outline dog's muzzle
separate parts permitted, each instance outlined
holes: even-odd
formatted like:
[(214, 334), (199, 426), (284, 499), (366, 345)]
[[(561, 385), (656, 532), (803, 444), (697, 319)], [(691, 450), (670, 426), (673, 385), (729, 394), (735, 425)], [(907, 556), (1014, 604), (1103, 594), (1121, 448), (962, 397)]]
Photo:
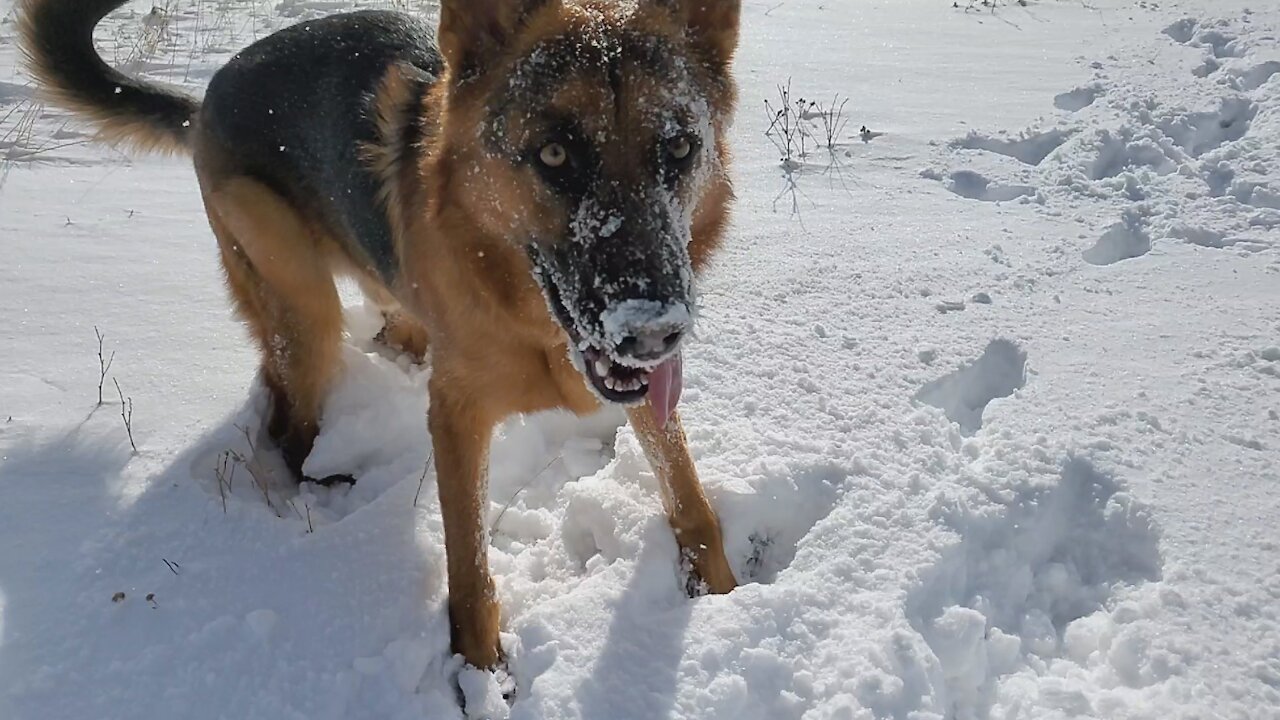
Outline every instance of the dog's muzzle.
[[(554, 266), (538, 250), (531, 250), (536, 277), (543, 290), (550, 310), (571, 341), (571, 358), (595, 393), (604, 401), (616, 404), (633, 405), (648, 401), (659, 425), (665, 424), (675, 407), (682, 391), (682, 366), (680, 346), (693, 321), (690, 305), (683, 300), (659, 300), (643, 297), (632, 297), (605, 303), (594, 293), (581, 292), (582, 283), (566, 292), (563, 275), (558, 278)], [(578, 299), (574, 304), (566, 303), (566, 295)], [(656, 283), (634, 283), (652, 288)]]

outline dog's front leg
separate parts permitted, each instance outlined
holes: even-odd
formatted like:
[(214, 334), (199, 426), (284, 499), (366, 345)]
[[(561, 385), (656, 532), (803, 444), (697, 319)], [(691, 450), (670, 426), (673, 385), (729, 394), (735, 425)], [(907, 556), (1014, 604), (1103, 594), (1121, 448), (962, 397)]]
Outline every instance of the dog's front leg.
[(450, 613), (453, 649), (476, 668), (495, 668), (500, 660), (499, 627), (500, 610), (487, 560), (488, 535), (484, 525), (484, 513), (487, 501), (487, 456), (493, 425), (476, 404), (451, 396), (446, 382), (437, 382), (434, 376), (430, 384), (429, 428), (432, 436), (440, 502), (445, 535)]
[(729, 593), (737, 584), (726, 559), (719, 522), (702, 490), (678, 414), (673, 413), (665, 426), (659, 426), (648, 403), (628, 409), (629, 420), (659, 481), (664, 508), (683, 554), (690, 559), (694, 572), (713, 594)]

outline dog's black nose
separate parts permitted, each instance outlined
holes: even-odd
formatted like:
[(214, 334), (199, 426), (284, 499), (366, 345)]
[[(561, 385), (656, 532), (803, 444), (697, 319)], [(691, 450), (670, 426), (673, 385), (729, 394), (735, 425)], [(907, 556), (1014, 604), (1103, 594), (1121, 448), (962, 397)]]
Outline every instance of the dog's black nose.
[(615, 351), (618, 356), (643, 361), (654, 360), (664, 357), (679, 344), (683, 334), (683, 329), (662, 328), (640, 332), (624, 337), (616, 346)]
[(693, 321), (687, 305), (682, 302), (663, 302), (644, 299), (629, 299), (611, 306), (602, 314), (604, 336), (612, 341), (611, 355), (625, 364), (628, 359), (642, 364), (660, 360), (673, 353)]

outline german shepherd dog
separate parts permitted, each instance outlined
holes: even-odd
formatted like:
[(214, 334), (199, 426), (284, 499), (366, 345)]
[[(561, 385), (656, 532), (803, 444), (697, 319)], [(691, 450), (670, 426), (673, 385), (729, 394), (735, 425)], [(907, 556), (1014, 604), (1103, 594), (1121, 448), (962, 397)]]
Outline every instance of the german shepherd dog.
[(261, 351), (260, 375), (271, 397), (267, 429), (294, 475), (303, 480), (327, 390), (340, 370), (342, 316), (334, 275), (354, 277), (384, 313), (383, 342), (431, 361), (429, 422), (444, 525), (453, 649), (474, 667), (493, 668), (501, 662), (498, 601), (486, 557), (487, 458), (492, 429), (509, 415), (562, 407), (583, 415), (605, 403), (623, 406), (663, 489), (663, 506), (697, 581), (716, 594), (735, 588), (717, 519), (701, 489), (675, 406), (681, 390), (681, 346), (695, 316), (695, 281), (722, 240), (731, 201), (726, 133), (737, 95), (730, 68), (738, 40), (740, 1), (730, 0), (442, 0), (438, 32), (400, 13), (362, 11), (305, 21), (274, 33), (241, 51), (213, 76), (202, 101), (128, 77), (105, 64), (93, 47), (94, 26), (126, 0), (21, 0), (21, 39), (34, 75), (52, 100), (96, 123), (105, 138), (141, 150), (190, 153), (234, 305)]

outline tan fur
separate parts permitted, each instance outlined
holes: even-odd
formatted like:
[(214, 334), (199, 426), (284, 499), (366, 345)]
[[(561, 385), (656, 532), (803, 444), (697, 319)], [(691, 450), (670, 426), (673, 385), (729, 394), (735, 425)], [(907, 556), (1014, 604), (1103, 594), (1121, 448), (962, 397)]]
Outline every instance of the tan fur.
[(287, 461), (298, 471), (318, 431), (323, 401), (338, 370), (343, 317), (331, 266), (325, 259), (334, 252), (330, 241), (320, 236), (283, 199), (257, 182), (237, 177), (205, 187), (205, 202), (212, 227), (218, 240), (233, 297), (259, 345), (263, 357), (262, 370), (276, 405), (273, 420), (287, 419), (280, 442)]
[(418, 107), (413, 105), (413, 82), (420, 71), (406, 65), (395, 65), (387, 71), (374, 95), (373, 110), (380, 140), (376, 143), (362, 145), (360, 150), (369, 166), (381, 180), (381, 185), (378, 200), (386, 212), (394, 237), (398, 239), (406, 237), (406, 214), (411, 212), (416, 206), (402, 195), (405, 188), (414, 187), (420, 184), (416, 175), (420, 169), (402, 161), (401, 139), (407, 127), (432, 111), (432, 107)]
[(94, 104), (81, 102), (73, 95), (58, 92), (53, 86), (45, 85), (45, 80), (37, 74), (35, 80), (46, 89), (40, 94), (43, 99), (86, 119), (96, 126), (94, 137), (96, 141), (127, 151), (168, 155), (186, 155), (190, 150), (179, 138), (149, 122), (132, 117), (119, 115)]
[(723, 542), (718, 520), (701, 488), (678, 414), (672, 417), (664, 427), (659, 427), (648, 407), (629, 408), (629, 420), (660, 483), (663, 505), (682, 552), (691, 562), (695, 575), (704, 582), (710, 592), (718, 594), (728, 593), (735, 587), (736, 581), (724, 555)]
[(369, 273), (353, 271), (349, 273), (355, 275), (364, 293), (381, 311), (383, 317), (384, 325), (374, 339), (392, 349), (409, 354), (416, 362), (422, 362), (426, 358), (428, 346), (428, 338), (426, 330), (417, 319), (407, 312), (385, 286)]

